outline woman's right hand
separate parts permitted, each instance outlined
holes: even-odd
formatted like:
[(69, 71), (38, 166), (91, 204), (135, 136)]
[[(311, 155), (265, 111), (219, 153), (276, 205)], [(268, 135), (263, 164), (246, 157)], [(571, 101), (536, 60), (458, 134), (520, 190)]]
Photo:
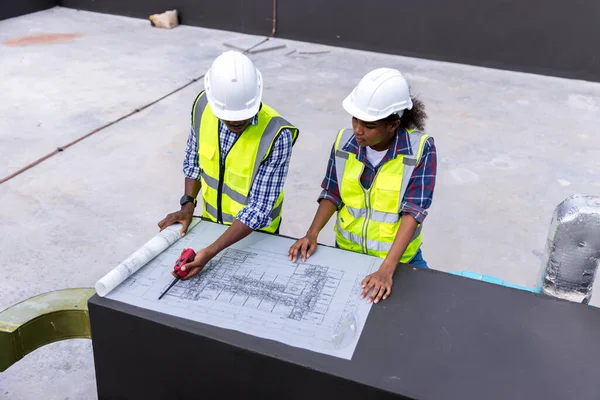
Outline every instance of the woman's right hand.
[(290, 248), (288, 259), (295, 263), (300, 253), (302, 256), (302, 262), (304, 262), (316, 251), (317, 247), (317, 237), (313, 235), (307, 234), (306, 236), (296, 241)]

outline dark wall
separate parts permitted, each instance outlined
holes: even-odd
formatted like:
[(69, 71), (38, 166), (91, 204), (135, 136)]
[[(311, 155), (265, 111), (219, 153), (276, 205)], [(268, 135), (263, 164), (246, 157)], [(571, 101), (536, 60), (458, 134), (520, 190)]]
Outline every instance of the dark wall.
[[(600, 1), (594, 0), (454, 0), (368, 0), (278, 0), (277, 37), (287, 38), (381, 52), (573, 78), (600, 81), (600, 57), (596, 56), (600, 32)], [(181, 11), (181, 23), (246, 33), (269, 35), (271, 29), (273, 0), (175, 0), (62, 0), (61, 4), (68, 7), (146, 18), (149, 14), (175, 8)]]
[[(396, 54), (493, 67), (567, 77), (600, 80), (600, 58), (597, 53), (600, 36), (600, 0), (454, 0), (422, 0), (418, 1), (386, 0), (353, 1), (350, 8), (346, 0), (307, 0), (315, 5), (309, 7), (306, 1), (282, 0), (279, 9), (279, 36)], [(344, 18), (341, 12), (348, 12)]]
[(54, 7), (54, 6), (58, 5), (58, 0), (0, 0), (0, 20), (6, 19), (30, 13)]
[(147, 19), (150, 15), (174, 9), (178, 10), (181, 24), (252, 34), (270, 34), (272, 27), (272, 0), (267, 0), (60, 0), (60, 6)]

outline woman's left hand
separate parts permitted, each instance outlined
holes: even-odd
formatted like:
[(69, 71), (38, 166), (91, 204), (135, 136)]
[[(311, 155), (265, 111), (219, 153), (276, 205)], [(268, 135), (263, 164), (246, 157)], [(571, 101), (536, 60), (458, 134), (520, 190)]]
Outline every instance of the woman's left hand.
[(367, 276), (362, 282), (363, 291), (360, 297), (362, 300), (368, 294), (371, 289), (373, 290), (367, 300), (367, 304), (373, 301), (376, 303), (383, 299), (384, 300), (391, 294), (392, 280), (394, 269), (388, 268), (382, 265), (378, 271)]

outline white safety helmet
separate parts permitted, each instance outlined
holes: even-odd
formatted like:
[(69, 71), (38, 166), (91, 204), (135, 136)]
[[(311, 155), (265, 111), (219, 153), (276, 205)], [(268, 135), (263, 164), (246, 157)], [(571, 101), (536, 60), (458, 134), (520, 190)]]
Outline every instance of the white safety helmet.
[(350, 94), (345, 99), (342, 104), (344, 109), (350, 114), (360, 120), (367, 122), (375, 121), (386, 118), (392, 114), (397, 113), (401, 116), (404, 109), (412, 109), (413, 104), (410, 96), (408, 84), (403, 76), (398, 70), (387, 68), (378, 68), (366, 74), (360, 81)]
[(259, 110), (262, 98), (263, 86), (262, 75), (247, 56), (237, 51), (227, 51), (216, 58), (204, 78), (204, 84), (208, 102), (212, 111), (217, 118), (227, 121), (242, 121), (253, 117)]

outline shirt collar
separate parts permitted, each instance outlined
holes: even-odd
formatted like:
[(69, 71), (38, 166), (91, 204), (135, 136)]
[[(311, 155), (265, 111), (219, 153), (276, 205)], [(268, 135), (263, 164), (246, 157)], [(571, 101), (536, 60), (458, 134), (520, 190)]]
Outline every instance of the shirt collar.
[[(398, 127), (392, 146), (387, 150), (386, 159), (393, 159), (400, 155), (412, 155), (412, 150), (408, 133), (405, 129)], [(354, 134), (343, 148), (344, 150), (355, 154), (358, 160), (364, 163), (366, 160), (366, 147), (359, 146)]]

